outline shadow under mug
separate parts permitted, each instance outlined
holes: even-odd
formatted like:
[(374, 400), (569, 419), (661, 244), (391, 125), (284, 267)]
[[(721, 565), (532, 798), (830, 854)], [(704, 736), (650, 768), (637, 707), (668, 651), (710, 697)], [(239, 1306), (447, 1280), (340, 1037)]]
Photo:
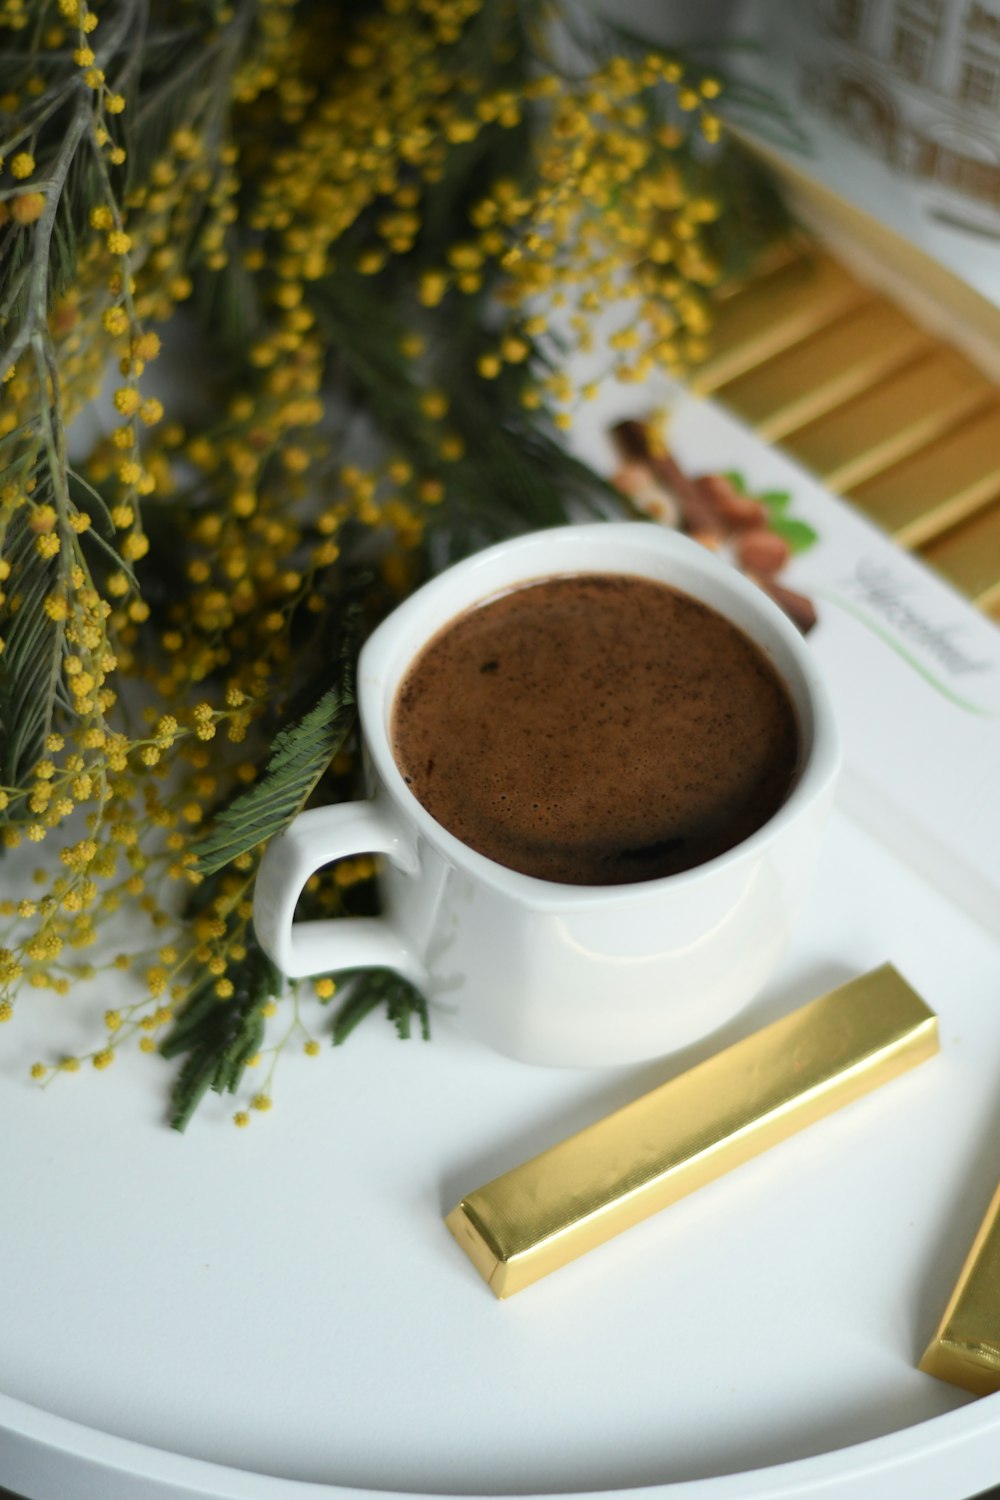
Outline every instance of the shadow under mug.
[[(841, 753), (833, 713), (805, 641), (778, 608), (747, 578), (686, 537), (648, 522), (605, 522), (536, 532), (492, 547), (450, 568), (412, 595), (375, 630), (359, 656), (358, 703), (371, 789), (370, 799), (302, 812), (265, 852), (256, 883), (253, 920), (261, 946), (288, 977), (367, 967), (389, 967), (415, 982), (436, 1014), (450, 1014), (462, 1030), (512, 1058), (543, 1065), (602, 1066), (651, 1058), (684, 1047), (721, 1026), (757, 995), (781, 955), (801, 909), (832, 798)], [(801, 742), (800, 765), (789, 797), (768, 822), (732, 849), (693, 869), (640, 883), (603, 887), (557, 884), (508, 869), (466, 846), (436, 822), (410, 791), (392, 755), (389, 733), (395, 693), (409, 666), (426, 643), (457, 615), (498, 593), (549, 576), (584, 572), (623, 573), (658, 580), (693, 595), (735, 623), (763, 649), (786, 684), (796, 708)], [(384, 855), (379, 882), (384, 912), (378, 917), (293, 922), (295, 905), (307, 879), (326, 863), (363, 852)]]

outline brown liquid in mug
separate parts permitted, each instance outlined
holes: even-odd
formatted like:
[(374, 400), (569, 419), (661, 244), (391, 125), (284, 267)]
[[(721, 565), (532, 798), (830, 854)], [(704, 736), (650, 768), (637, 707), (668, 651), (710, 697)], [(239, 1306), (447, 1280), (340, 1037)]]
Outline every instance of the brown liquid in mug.
[(695, 867), (743, 841), (774, 814), (787, 797), (797, 769), (800, 736), (790, 694), (760, 648), (716, 611), (670, 586), (629, 574), (583, 574), (551, 577), (488, 600), (451, 621), (418, 655), (400, 684), (390, 730), (396, 761), (414, 794), (435, 819), (470, 848), (523, 874), (577, 885), (608, 885), (643, 881)]

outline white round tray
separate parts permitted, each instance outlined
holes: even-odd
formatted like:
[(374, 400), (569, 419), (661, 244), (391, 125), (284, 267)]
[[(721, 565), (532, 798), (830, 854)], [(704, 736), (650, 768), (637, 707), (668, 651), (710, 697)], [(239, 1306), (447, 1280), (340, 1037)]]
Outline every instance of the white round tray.
[[(275, 1110), (242, 1132), (231, 1125), (232, 1104), (212, 1099), (182, 1138), (164, 1126), (167, 1068), (135, 1052), (102, 1076), (63, 1077), (42, 1092), (25, 1075), (59, 1022), (75, 1044), (117, 997), (107, 992), (25, 1003), (0, 1049), (0, 1201), (5, 1206), (0, 1301), (0, 1483), (33, 1500), (334, 1497), (372, 1491), (411, 1495), (559, 1495), (651, 1489), (663, 1500), (794, 1497), (960, 1500), (1000, 1480), (1000, 1396), (977, 1401), (916, 1369), (999, 1175), (997, 1081), (1000, 1071), (1000, 943), (838, 812), (799, 941), (753, 1014), (679, 1058), (615, 1072), (561, 1072), (512, 1064), (436, 1024), (433, 1043), (399, 1043), (384, 1020), (372, 1016), (343, 1050), (311, 1061), (294, 1048), (278, 1069)], [(496, 1302), (443, 1226), (443, 1215), (465, 1192), (758, 1024), (889, 958), (941, 1015), (942, 1054), (506, 1302)]]

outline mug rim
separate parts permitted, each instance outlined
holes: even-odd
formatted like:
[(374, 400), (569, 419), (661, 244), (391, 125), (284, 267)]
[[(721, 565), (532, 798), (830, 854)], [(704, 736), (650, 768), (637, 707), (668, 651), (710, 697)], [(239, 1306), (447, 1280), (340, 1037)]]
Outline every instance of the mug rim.
[[(424, 584), (387, 615), (365, 643), (358, 658), (357, 695), (363, 742), (386, 795), (424, 838), (448, 860), (510, 898), (536, 906), (556, 907), (616, 904), (687, 889), (759, 855), (822, 796), (838, 774), (842, 757), (840, 736), (828, 691), (801, 634), (779, 607), (758, 586), (698, 542), (674, 530), (649, 521), (597, 521), (539, 529), (500, 542), (460, 560)], [(406, 670), (431, 639), (467, 610), (500, 594), (546, 578), (592, 572), (652, 577), (688, 593), (686, 586), (599, 557), (574, 563), (565, 553), (590, 551), (594, 545), (637, 544), (702, 575), (763, 622), (764, 632), (777, 637), (794, 663), (811, 718), (810, 739), (792, 789), (779, 808), (757, 830), (727, 850), (692, 868), (642, 881), (606, 885), (576, 884), (552, 881), (505, 866), (465, 844), (434, 818), (407, 784), (393, 756), (388, 728), (395, 694)], [(438, 602), (480, 574), (486, 586), (458, 602), (429, 628), (416, 629)], [(734, 621), (763, 650), (793, 698), (803, 737), (798, 691), (754, 629)], [(523, 563), (506, 582), (488, 584), (487, 579), (504, 560)], [(392, 671), (402, 643), (405, 663), (398, 671)], [(703, 601), (719, 613), (726, 614), (716, 601)]]

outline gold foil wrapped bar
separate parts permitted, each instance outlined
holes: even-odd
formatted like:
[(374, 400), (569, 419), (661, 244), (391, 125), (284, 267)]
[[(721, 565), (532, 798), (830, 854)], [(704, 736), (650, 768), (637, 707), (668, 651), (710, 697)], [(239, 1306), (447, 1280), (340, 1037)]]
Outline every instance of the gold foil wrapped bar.
[(466, 1196), (445, 1220), (448, 1227), (498, 1298), (508, 1297), (799, 1130), (928, 1058), (938, 1050), (936, 1016), (891, 966), (886, 965), (843, 986), (753, 1034)]
[(930, 1374), (980, 1395), (1000, 1391), (1000, 1190), (999, 1186), (978, 1232), (938, 1328), (920, 1362), (920, 1368)]

